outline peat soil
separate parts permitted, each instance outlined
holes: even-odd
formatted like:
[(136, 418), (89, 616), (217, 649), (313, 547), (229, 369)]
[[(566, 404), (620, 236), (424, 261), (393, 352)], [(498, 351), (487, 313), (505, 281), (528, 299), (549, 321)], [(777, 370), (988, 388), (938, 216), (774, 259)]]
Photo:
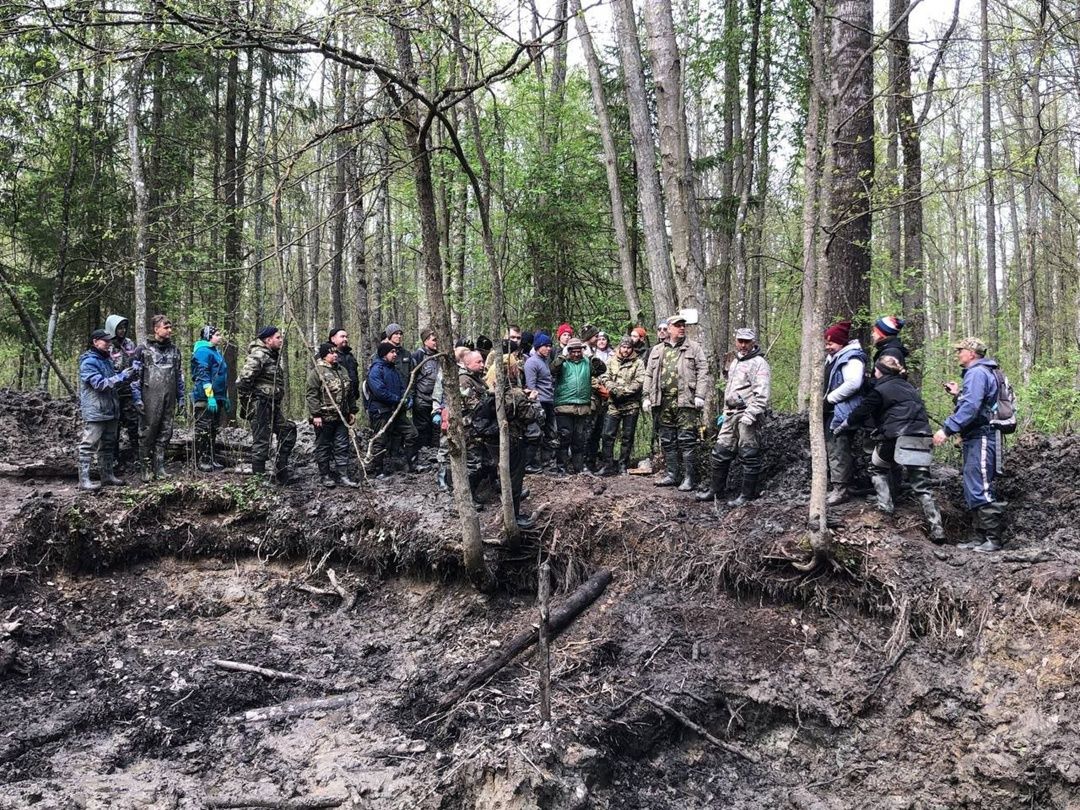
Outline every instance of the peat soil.
[[(773, 419), (765, 495), (740, 511), (697, 502), (682, 493), (652, 488), (649, 477), (526, 479), (541, 520), (514, 552), (493, 544), (487, 550), (500, 587), (482, 595), (463, 577), (455, 513), (428, 473), (349, 490), (316, 488), (313, 466), (300, 454), (304, 484), (280, 489), (234, 473), (197, 476), (177, 462), (168, 481), (84, 495), (65, 475), (46, 476), (40, 461), (72, 459), (76, 424), (71, 404), (44, 400), (0, 419), (0, 618), (10, 654), (0, 658), (0, 808), (188, 808), (223, 807), (472, 808), (518, 810), (533, 808), (1080, 808), (1080, 490), (1080, 438), (1024, 436), (1012, 446), (999, 494), (1010, 502), (1009, 546), (999, 555), (982, 555), (928, 543), (917, 504), (901, 498), (896, 516), (883, 516), (861, 501), (838, 507), (834, 564), (803, 574), (791, 562), (805, 559), (808, 470), (805, 421), (789, 417)], [(607, 590), (552, 644), (552, 723), (541, 724), (536, 649), (527, 651), (446, 711), (438, 702), (487, 655), (536, 622), (536, 570), (543, 559), (553, 565), (557, 603), (602, 566), (615, 575)], [(944, 465), (933, 471), (952, 544), (967, 539), (956, 470)], [(486, 535), (497, 536), (496, 508), (481, 512)], [(223, 668), (222, 660), (262, 667), (264, 674)]]

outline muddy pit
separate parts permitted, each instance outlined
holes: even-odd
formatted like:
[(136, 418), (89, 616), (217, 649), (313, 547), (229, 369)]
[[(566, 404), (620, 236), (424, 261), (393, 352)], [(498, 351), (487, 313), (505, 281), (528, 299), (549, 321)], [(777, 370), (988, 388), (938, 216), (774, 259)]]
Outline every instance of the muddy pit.
[[(489, 548), (502, 587), (481, 595), (462, 577), (451, 506), (425, 475), (353, 492), (266, 488), (233, 473), (194, 478), (177, 462), (170, 482), (82, 495), (62, 469), (74, 422), (62, 403), (45, 403), (37, 423), (10, 422), (7, 448), (33, 447), (20, 429), (50, 437), (33, 457), (54, 459), (53, 473), (17, 471), (30, 463), (22, 449), (0, 457), (0, 620), (9, 626), (0, 682), (0, 807), (77, 808), (330, 807), (363, 808), (877, 808), (1080, 807), (1079, 689), (1080, 639), (1079, 439), (1026, 437), (1013, 449), (1000, 493), (1010, 501), (1009, 547), (987, 558), (927, 542), (916, 505), (902, 500), (897, 516), (885, 518), (861, 502), (840, 507), (836, 567), (800, 575), (789, 562), (805, 555), (806, 425), (791, 417), (775, 421), (765, 497), (741, 511), (717, 510), (640, 479), (528, 478), (533, 507), (545, 505), (540, 523), (515, 553)], [(542, 558), (553, 564), (559, 602), (601, 567), (613, 570), (613, 582), (552, 646), (552, 725), (540, 723), (537, 655), (529, 650), (444, 712), (437, 704), (476, 664), (535, 621), (536, 570)], [(951, 538), (959, 542), (965, 529), (956, 470), (941, 466), (934, 474)], [(262, 667), (267, 675), (222, 668), (219, 660)], [(493, 536), (494, 508), (481, 513)]]

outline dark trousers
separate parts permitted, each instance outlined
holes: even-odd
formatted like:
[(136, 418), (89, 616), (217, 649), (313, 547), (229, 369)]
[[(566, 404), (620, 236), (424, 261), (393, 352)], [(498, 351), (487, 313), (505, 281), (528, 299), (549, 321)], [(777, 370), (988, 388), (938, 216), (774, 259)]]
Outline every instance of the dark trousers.
[(315, 443), (313, 453), (320, 473), (327, 474), (335, 468), (340, 471), (346, 470), (348, 466), (350, 457), (350, 447), (349, 432), (347, 424), (339, 420), (328, 420), (324, 419), (321, 427), (315, 427)]
[(433, 447), (439, 447), (439, 431), (437, 426), (433, 425), (432, 421), (433, 408), (431, 403), (414, 403), (412, 421), (417, 433), (416, 448)]
[(544, 422), (542, 426), (542, 431), (540, 463), (549, 464), (557, 451), (560, 444), (557, 419), (553, 402), (540, 402), (544, 415)]
[(619, 462), (628, 467), (633, 447), (639, 411), (635, 410), (623, 413), (610, 408), (604, 418), (602, 433), (603, 447), (603, 462), (610, 465), (614, 459), (614, 447), (616, 438), (621, 432), (620, 443)]
[(277, 449), (276, 468), (281, 471), (287, 467), (290, 455), (296, 440), (296, 425), (284, 417), (283, 403), (261, 397), (253, 400), (254, 412), (251, 422), (252, 436), (251, 460), (253, 465), (264, 467), (269, 458), (272, 435), (277, 437)]
[(163, 460), (172, 436), (177, 404), (173, 395), (153, 398), (143, 397), (144, 412), (140, 424), (140, 434), (139, 438), (140, 456), (145, 464), (150, 464), (157, 454)]
[(986, 505), (994, 503), (992, 485), (997, 469), (997, 454), (998, 450), (996, 433), (988, 428), (962, 439), (963, 476), (962, 480), (965, 503), (968, 510), (974, 510)]
[(559, 439), (558, 461), (561, 467), (565, 467), (572, 462), (575, 472), (583, 471), (585, 447), (592, 427), (591, 415), (578, 415), (566, 413), (557, 413), (556, 418), (558, 427)]
[(90, 464), (96, 454), (100, 467), (105, 468), (114, 460), (113, 450), (116, 440), (117, 419), (103, 421), (85, 422), (78, 448), (78, 459), (81, 464)]
[(210, 412), (205, 401), (195, 401), (194, 406), (194, 423), (193, 427), (195, 450), (197, 460), (205, 459), (212, 460), (214, 447), (222, 415), (221, 406), (216, 412)]
[(588, 464), (593, 464), (596, 460), (600, 451), (603, 429), (608, 407), (606, 403), (602, 402), (597, 410), (590, 415), (591, 423), (589, 434), (586, 441), (585, 452), (585, 459)]
[[(376, 469), (380, 469), (399, 448), (404, 448), (405, 459), (412, 458), (415, 452), (417, 437), (417, 430), (406, 412), (402, 410), (385, 431), (375, 439), (372, 445), (372, 455), (374, 463)], [(390, 412), (369, 413), (373, 432), (378, 434), (389, 421), (391, 416)]]
[[(135, 407), (133, 399), (130, 394), (119, 398), (120, 415), (117, 421), (117, 429), (112, 439), (111, 450), (114, 458), (118, 463), (135, 460), (138, 455), (140, 423), (138, 412)], [(125, 434), (127, 438), (126, 447), (121, 449), (122, 439)]]

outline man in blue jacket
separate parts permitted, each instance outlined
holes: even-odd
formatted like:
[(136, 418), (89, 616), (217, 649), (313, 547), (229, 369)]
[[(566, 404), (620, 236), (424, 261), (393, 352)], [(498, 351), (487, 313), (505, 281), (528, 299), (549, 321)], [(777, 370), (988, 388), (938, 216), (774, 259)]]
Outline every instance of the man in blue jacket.
[[(114, 475), (114, 447), (120, 412), (117, 388), (127, 383), (139, 373), (141, 366), (137, 360), (118, 374), (114, 369), (110, 353), (111, 333), (99, 329), (90, 334), (91, 347), (79, 357), (80, 409), (84, 425), (78, 452), (79, 489), (89, 491), (99, 490), (102, 484), (118, 486), (125, 483)], [(94, 453), (98, 456), (101, 483), (90, 480), (90, 472)]]
[(418, 432), (407, 414), (408, 402), (403, 405), (391, 423), (391, 418), (404, 397), (405, 385), (396, 367), (400, 349), (394, 343), (388, 341), (379, 343), (376, 360), (369, 370), (367, 378), (367, 408), (373, 432), (377, 435), (372, 444), (371, 452), (373, 461), (369, 471), (384, 479), (390, 472), (389, 448), (399, 441), (405, 446), (405, 459), (410, 459), (410, 471), (415, 471), (415, 445)]
[(998, 398), (997, 362), (986, 357), (987, 346), (977, 337), (967, 337), (953, 345), (962, 369), (962, 384), (950, 381), (943, 385), (955, 400), (955, 410), (933, 437), (934, 446), (941, 446), (950, 436), (959, 435), (962, 443), (963, 469), (963, 489), (967, 508), (972, 514), (976, 539), (958, 546), (984, 553), (999, 551), (1003, 545), (1004, 515), (1005, 503), (993, 500), (992, 484), (996, 469), (997, 449), (995, 430), (990, 423)]
[(190, 363), (193, 386), (191, 395), (194, 409), (194, 446), (197, 469), (204, 472), (220, 470), (225, 467), (214, 458), (214, 446), (222, 414), (227, 413), (230, 405), (227, 395), (228, 377), (228, 366), (218, 347), (224, 335), (213, 325), (204, 325), (200, 331), (200, 340), (195, 343)]

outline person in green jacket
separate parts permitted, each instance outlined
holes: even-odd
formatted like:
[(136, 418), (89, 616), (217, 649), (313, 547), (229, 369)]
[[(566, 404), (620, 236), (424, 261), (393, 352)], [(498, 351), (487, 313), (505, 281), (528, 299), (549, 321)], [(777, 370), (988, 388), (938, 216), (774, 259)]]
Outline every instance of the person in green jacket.
[(306, 381), (306, 404), (316, 437), (314, 452), (320, 475), (320, 485), (331, 488), (339, 484), (354, 488), (360, 485), (348, 476), (350, 442), (348, 428), (355, 420), (357, 406), (352, 394), (351, 379), (347, 369), (338, 362), (338, 347), (328, 341), (319, 346), (316, 359)]
[(591, 430), (592, 397), (593, 379), (590, 360), (584, 357), (585, 343), (575, 338), (567, 344), (565, 354), (561, 354), (552, 361), (551, 370), (555, 383), (555, 409), (559, 438), (556, 471), (565, 475), (570, 469), (579, 474), (584, 472), (585, 445)]

